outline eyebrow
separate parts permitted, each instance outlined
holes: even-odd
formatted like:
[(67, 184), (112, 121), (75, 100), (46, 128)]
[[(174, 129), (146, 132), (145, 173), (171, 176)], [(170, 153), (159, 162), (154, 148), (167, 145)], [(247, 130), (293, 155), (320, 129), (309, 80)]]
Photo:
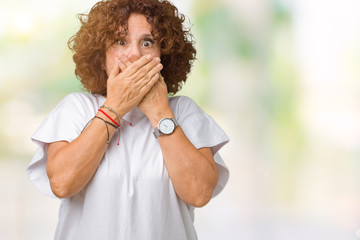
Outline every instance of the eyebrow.
[[(154, 39), (155, 37), (150, 33), (145, 33), (141, 35), (140, 34), (140, 38), (144, 39), (145, 38), (149, 38)], [(120, 32), (120, 36), (118, 37), (122, 38), (126, 38), (128, 34), (125, 32)]]
[(144, 34), (140, 36), (143, 38), (153, 38), (155, 37), (151, 34)]

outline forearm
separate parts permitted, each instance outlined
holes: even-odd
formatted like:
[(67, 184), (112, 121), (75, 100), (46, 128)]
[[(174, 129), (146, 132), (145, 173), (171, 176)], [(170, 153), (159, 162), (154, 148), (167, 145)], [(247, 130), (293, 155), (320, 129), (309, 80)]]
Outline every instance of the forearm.
[[(210, 148), (206, 148), (197, 150), (187, 138), (181, 128), (177, 127), (176, 131), (170, 135), (162, 136), (158, 138), (164, 158), (164, 160), (169, 176), (172, 181), (175, 190), (179, 197), (185, 202), (194, 206), (203, 206), (211, 199), (212, 193), (217, 183), (218, 177), (217, 169), (215, 164), (213, 158)], [(144, 96), (137, 106), (148, 118), (153, 128), (157, 125), (160, 119), (164, 117), (175, 117), (169, 105), (167, 86), (163, 77), (160, 77), (159, 79)], [(122, 71), (129, 69), (125, 67), (126, 64), (122, 64), (123, 67)], [(157, 71), (161, 70), (162, 66), (158, 66)]]
[[(212, 193), (218, 181), (218, 174), (215, 162), (214, 162), (210, 148), (196, 149), (186, 136), (179, 125), (171, 135), (163, 135), (158, 138), (161, 148), (167, 170), (176, 192), (183, 201), (191, 205), (198, 207), (204, 206), (211, 199)], [(153, 127), (156, 127), (156, 120), (152, 120)]]
[[(47, 172), (50, 180), (50, 184), (54, 194), (60, 197), (69, 197), (79, 192), (90, 180), (96, 171), (102, 159), (107, 147), (106, 141), (111, 138), (115, 130), (113, 127), (108, 125), (108, 133), (103, 121), (99, 119), (95, 119), (81, 135), (71, 143), (63, 142), (58, 142), (50, 144), (48, 148), (48, 155)], [(162, 68), (159, 57), (153, 58), (149, 55), (145, 55), (136, 61), (124, 71), (120, 71), (119, 64), (119, 59), (115, 59), (112, 65), (112, 69), (108, 73), (109, 77), (107, 81), (107, 92), (105, 104), (109, 107), (104, 110), (113, 119), (118, 122), (129, 111), (139, 104), (139, 103), (157, 81), (159, 77), (158, 73)], [(98, 111), (97, 116), (108, 119)]]
[(189, 142), (180, 127), (171, 135), (159, 137), (159, 140), (163, 154), (165, 163), (169, 176), (178, 195), (184, 202), (197, 207), (201, 207), (210, 201), (213, 191), (217, 183), (218, 175), (216, 167), (212, 166), (206, 157)]
[[(96, 171), (102, 159), (107, 147), (108, 135), (105, 124), (101, 119), (92, 119), (92, 121), (82, 134), (70, 143), (66, 142), (57, 142), (49, 144), (48, 151), (47, 172), (52, 190), (54, 194), (61, 198), (71, 197), (82, 190), (90, 180)], [(109, 138), (111, 138), (115, 130), (116, 129), (108, 124)], [(107, 120), (100, 112), (96, 115)]]

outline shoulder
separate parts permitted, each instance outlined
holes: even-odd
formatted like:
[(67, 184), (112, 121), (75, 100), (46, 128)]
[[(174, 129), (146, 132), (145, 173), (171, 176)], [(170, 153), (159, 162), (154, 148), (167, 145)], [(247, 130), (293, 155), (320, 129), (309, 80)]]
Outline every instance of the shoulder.
[(64, 99), (58, 104), (60, 105), (72, 108), (82, 109), (85, 108), (92, 108), (98, 106), (102, 99), (106, 99), (103, 96), (95, 94), (92, 94), (80, 92), (73, 92), (75, 93), (71, 93), (64, 97)]
[(51, 114), (57, 113), (64, 114), (69, 117), (75, 115), (79, 115), (86, 119), (88, 118), (88, 115), (94, 115), (99, 106), (102, 104), (105, 98), (103, 96), (99, 95), (92, 94), (79, 92), (75, 92), (67, 95), (61, 100), (53, 110)]
[(175, 96), (177, 97), (173, 97), (169, 98), (169, 101), (171, 108), (178, 110), (176, 111), (181, 111), (185, 109), (190, 110), (193, 108), (195, 109), (199, 109), (199, 107), (194, 100), (189, 97), (185, 96)]
[(194, 100), (193, 101), (190, 97), (186, 96), (184, 96), (180, 95), (182, 96), (169, 97), (169, 102), (172, 103), (195, 103)]
[(203, 118), (206, 114), (196, 103), (194, 100), (189, 97), (185, 96), (177, 96), (169, 99), (170, 106), (174, 113), (176, 118), (177, 119), (179, 123), (187, 120), (191, 118), (193, 119), (197, 119), (198, 120)]
[(101, 96), (96, 94), (92, 94), (80, 92), (73, 92), (75, 93), (71, 93), (64, 97), (63, 101), (65, 102), (82, 103), (93, 103), (99, 101), (97, 100), (103, 96)]
[(86, 123), (90, 119), (96, 114), (97, 109), (99, 105), (97, 104), (98, 98), (94, 95), (78, 92), (77, 92), (66, 95), (46, 117), (42, 122), (37, 130), (33, 136), (33, 139), (45, 142), (52, 142), (60, 140), (65, 140), (70, 142), (78, 136)]

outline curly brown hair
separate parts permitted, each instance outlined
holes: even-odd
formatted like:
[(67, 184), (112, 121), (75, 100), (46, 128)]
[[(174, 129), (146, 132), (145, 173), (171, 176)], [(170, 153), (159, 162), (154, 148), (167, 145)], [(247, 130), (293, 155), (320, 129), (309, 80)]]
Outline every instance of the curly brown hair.
[(81, 27), (77, 33), (69, 39), (68, 44), (69, 48), (73, 51), (73, 59), (76, 65), (75, 73), (87, 91), (96, 94), (106, 95), (107, 87), (107, 72), (104, 70), (106, 49), (115, 43), (123, 31), (119, 32), (119, 26), (123, 29), (127, 30), (127, 22), (131, 13), (136, 13), (143, 14), (152, 27), (152, 33), (155, 39), (157, 39), (160, 45), (161, 59), (163, 66), (161, 73), (164, 78), (167, 85), (168, 92), (174, 94), (181, 89), (182, 85), (186, 82), (187, 75), (190, 71), (196, 56), (196, 52), (194, 45), (193, 37), (189, 29), (184, 29), (183, 25), (185, 18), (172, 3), (168, 1), (154, 0), (107, 0), (98, 2), (94, 5), (88, 14), (79, 14), (78, 17), (81, 23)]

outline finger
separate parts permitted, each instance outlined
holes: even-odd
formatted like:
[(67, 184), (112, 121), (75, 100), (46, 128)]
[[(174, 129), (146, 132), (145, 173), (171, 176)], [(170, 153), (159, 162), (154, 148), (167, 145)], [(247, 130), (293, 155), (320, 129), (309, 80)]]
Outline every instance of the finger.
[(151, 80), (145, 83), (147, 84), (144, 84), (140, 87), (139, 92), (140, 95), (144, 95), (145, 96), (158, 81), (159, 77), (159, 74), (157, 73), (150, 79)]
[(161, 73), (160, 72), (159, 81), (166, 83), (165, 82), (164, 77), (163, 77)]
[(122, 56), (124, 55), (120, 56), (120, 59), (118, 60), (119, 66), (122, 72), (124, 72), (127, 67), (123, 61), (122, 60)]
[(115, 78), (120, 72), (119, 63), (118, 59), (115, 58), (115, 60), (111, 70), (109, 78)]
[(131, 55), (129, 58), (129, 61), (132, 63), (137, 62), (135, 61), (139, 60), (139, 57), (135, 55)]
[(159, 81), (161, 85), (162, 85), (167, 88), (167, 85), (164, 78), (161, 74), (160, 72), (160, 74)]
[(127, 72), (128, 76), (131, 76), (138, 72), (138, 70), (142, 68), (144, 66), (151, 62), (153, 59), (151, 55), (145, 55), (143, 56), (128, 67)]
[[(153, 75), (160, 71), (163, 67), (164, 66), (160, 63), (160, 59), (159, 58), (155, 58), (154, 60), (150, 62), (146, 65), (139, 69), (133, 76), (134, 82), (140, 81), (144, 78), (149, 80), (149, 77), (151, 78)], [(153, 74), (150, 73), (152, 70)], [(150, 74), (150, 76), (148, 76), (146, 75)]]
[(147, 75), (140, 79), (139, 81), (135, 82), (138, 87), (141, 88), (145, 85), (150, 81), (152, 80), (154, 76), (158, 76), (156, 77), (157, 81), (160, 77), (160, 75), (159, 73), (161, 68), (159, 68), (159, 65), (162, 67), (162, 65), (160, 64), (150, 70), (147, 74)]
[(131, 55), (129, 58), (126, 56), (122, 54), (119, 58), (120, 60), (119, 59), (119, 64), (121, 71), (126, 71), (124, 70), (132, 64), (133, 63), (137, 61), (140, 58), (134, 55)]
[(120, 59), (123, 64), (127, 67), (128, 67), (133, 63), (129, 61), (128, 57), (122, 54), (121, 56), (120, 54)]

